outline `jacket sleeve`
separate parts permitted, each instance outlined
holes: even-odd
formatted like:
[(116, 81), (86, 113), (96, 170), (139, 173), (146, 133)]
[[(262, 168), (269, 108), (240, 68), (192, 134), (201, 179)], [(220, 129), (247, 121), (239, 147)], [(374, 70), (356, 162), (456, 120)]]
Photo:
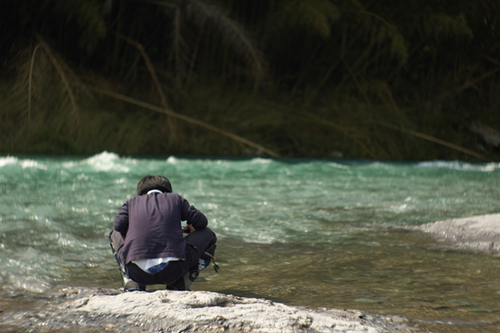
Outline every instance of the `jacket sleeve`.
[(114, 223), (114, 230), (119, 231), (122, 236), (125, 240), (129, 225), (128, 203), (129, 202), (126, 202), (121, 208), (115, 218)]
[(194, 207), (189, 204), (187, 200), (180, 196), (182, 210), (181, 219), (183, 221), (187, 221), (187, 224), (191, 224), (196, 230), (201, 230), (207, 228), (208, 221), (205, 215)]

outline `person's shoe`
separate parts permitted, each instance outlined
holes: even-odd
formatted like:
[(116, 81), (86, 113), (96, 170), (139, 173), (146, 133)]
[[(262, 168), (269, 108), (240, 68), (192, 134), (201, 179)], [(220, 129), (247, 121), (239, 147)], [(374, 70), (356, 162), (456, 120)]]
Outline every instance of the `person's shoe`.
[(124, 274), (123, 276), (124, 290), (129, 292), (136, 291), (144, 291), (146, 290), (146, 286), (141, 284), (139, 284), (131, 279), (126, 275)]

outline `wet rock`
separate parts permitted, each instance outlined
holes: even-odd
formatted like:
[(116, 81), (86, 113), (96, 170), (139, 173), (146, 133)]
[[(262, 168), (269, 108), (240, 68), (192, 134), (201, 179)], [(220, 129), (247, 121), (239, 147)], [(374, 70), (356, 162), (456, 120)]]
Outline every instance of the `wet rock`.
[(408, 325), (406, 319), (398, 316), (392, 317), (370, 314), (357, 310), (344, 310), (321, 308), (315, 309), (289, 306), (263, 299), (247, 298), (205, 291), (179, 291), (159, 290), (152, 292), (117, 293), (109, 290), (79, 288), (78, 293), (65, 291), (66, 298), (54, 297), (55, 302), (42, 311), (18, 313), (0, 316), (0, 332), (46, 331), (65, 330), (73, 332), (105, 331), (110, 332), (286, 332), (366, 332), (370, 333), (383, 332), (401, 332), (418, 331)]
[(439, 239), (454, 247), (478, 250), (483, 251), (496, 252), (500, 251), (500, 214), (489, 214), (448, 220), (425, 224), (414, 229), (425, 232), (433, 235)]

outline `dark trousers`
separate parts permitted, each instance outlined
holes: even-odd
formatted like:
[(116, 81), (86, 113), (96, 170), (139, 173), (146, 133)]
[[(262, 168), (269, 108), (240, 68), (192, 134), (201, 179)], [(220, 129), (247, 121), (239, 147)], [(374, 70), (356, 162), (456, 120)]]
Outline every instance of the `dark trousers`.
[[(167, 267), (155, 274), (150, 274), (144, 271), (132, 262), (125, 265), (125, 270), (128, 276), (137, 283), (145, 285), (162, 284), (171, 285), (186, 274), (190, 269), (198, 264), (199, 259), (204, 253), (208, 249), (217, 241), (216, 235), (208, 228), (201, 230), (197, 230), (189, 234), (185, 237), (186, 243), (185, 255), (186, 259), (182, 261), (172, 261), (168, 263)], [(121, 244), (123, 244), (123, 240), (119, 232), (112, 231), (110, 238), (112, 248), (117, 251), (117, 260), (123, 264), (123, 259), (120, 252)]]

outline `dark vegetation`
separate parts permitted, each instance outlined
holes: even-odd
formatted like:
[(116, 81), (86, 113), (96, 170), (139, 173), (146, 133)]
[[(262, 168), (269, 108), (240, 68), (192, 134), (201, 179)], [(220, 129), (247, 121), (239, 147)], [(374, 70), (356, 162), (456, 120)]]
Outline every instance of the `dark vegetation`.
[(499, 160), (500, 153), (500, 0), (212, 0), (1, 0), (0, 9), (0, 154), (93, 154), (106, 150), (125, 155), (156, 154), (176, 154), (338, 157), (400, 160), (424, 159)]

